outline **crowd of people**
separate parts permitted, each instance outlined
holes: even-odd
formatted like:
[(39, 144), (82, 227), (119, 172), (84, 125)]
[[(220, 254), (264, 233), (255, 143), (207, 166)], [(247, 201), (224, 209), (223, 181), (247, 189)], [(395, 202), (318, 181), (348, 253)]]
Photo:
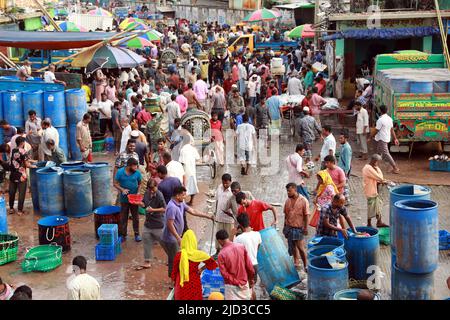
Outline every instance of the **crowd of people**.
[[(173, 281), (176, 299), (202, 299), (202, 289), (198, 269), (200, 262), (209, 270), (219, 268), (225, 282), (225, 299), (255, 299), (254, 286), (257, 280), (258, 266), (257, 253), (262, 241), (259, 231), (265, 228), (262, 212), (271, 211), (273, 215), (272, 226), (276, 226), (280, 217), (274, 206), (254, 197), (250, 191), (242, 191), (238, 180), (224, 172), (215, 194), (216, 206), (213, 214), (202, 212), (193, 208), (195, 196), (199, 191), (195, 164), (202, 159), (189, 128), (182, 124), (182, 117), (190, 112), (204, 111), (210, 119), (211, 139), (219, 165), (225, 165), (225, 128), (232, 128), (237, 143), (236, 154), (243, 176), (251, 174), (250, 167), (256, 165), (257, 138), (269, 134), (279, 134), (283, 117), (282, 94), (305, 96), (295, 108), (297, 133), (300, 142), (284, 162), (289, 177), (285, 187), (288, 198), (283, 207), (284, 222), (283, 231), (295, 266), (307, 274), (307, 258), (305, 242), (309, 226), (316, 227), (316, 235), (337, 237), (339, 233), (348, 238), (347, 223), (353, 232), (358, 233), (347, 211), (350, 200), (349, 181), (353, 158), (348, 131), (334, 132), (332, 126), (321, 124), (320, 109), (326, 102), (324, 96), (332, 95), (342, 101), (343, 64), (339, 56), (334, 74), (328, 75), (312, 70), (313, 62), (324, 62), (327, 58), (309, 42), (302, 41), (294, 48), (283, 48), (278, 52), (267, 49), (262, 52), (251, 52), (247, 47), (220, 57), (210, 50), (208, 75), (202, 74), (199, 60), (193, 55), (183, 69), (175, 62), (166, 66), (158, 62), (166, 47), (181, 53), (183, 44), (202, 44), (252, 32), (260, 39), (282, 40), (283, 35), (276, 29), (261, 32), (237, 28), (236, 32), (224, 30), (215, 23), (203, 29), (198, 23), (166, 29), (160, 44), (143, 53), (150, 59), (148, 65), (129, 69), (107, 70), (98, 69), (88, 78), (82, 80), (89, 111), (77, 125), (77, 143), (84, 162), (93, 162), (91, 134), (113, 138), (115, 155), (113, 181), (117, 194), (116, 202), (121, 208), (120, 237), (127, 242), (128, 222), (131, 218), (135, 242), (143, 241), (143, 262), (135, 270), (152, 269), (154, 243), (158, 241), (167, 256), (169, 278)], [(16, 128), (1, 120), (5, 140), (0, 149), (7, 156), (2, 163), (10, 172), (9, 189), (10, 213), (14, 213), (14, 196), (19, 191), (19, 206), (17, 214), (22, 214), (28, 177), (26, 168), (32, 168), (36, 161), (49, 160), (59, 164), (66, 161), (66, 156), (59, 146), (59, 136), (50, 119), (40, 119), (32, 109), (24, 128)], [(381, 203), (377, 186), (387, 183), (378, 165), (383, 156), (397, 173), (398, 169), (387, 148), (392, 136), (398, 143), (385, 107), (381, 107), (382, 114), (373, 133), (379, 154), (374, 154), (363, 170), (364, 193), (367, 198), (369, 226), (375, 217), (377, 227), (387, 226), (382, 220)], [(187, 214), (214, 221), (216, 230), (216, 253), (212, 256), (198, 249), (196, 234), (188, 228)], [(364, 95), (360, 91), (353, 104), (356, 117), (356, 132), (362, 160), (368, 160), (369, 119)], [(100, 295), (98, 283), (83, 275), (69, 294), (70, 299), (98, 299)], [(307, 190), (305, 179), (312, 178), (314, 160), (320, 168), (315, 177), (318, 183), (314, 190)], [(285, 74), (271, 73), (272, 58), (281, 58), (285, 67)], [(73, 263), (86, 273), (86, 258), (77, 256)], [(55, 66), (46, 71), (45, 82), (55, 82)], [(323, 139), (320, 154), (313, 156), (313, 147), (320, 135)], [(129, 194), (142, 194), (144, 199), (139, 203), (129, 203)], [(145, 211), (145, 222), (141, 229), (138, 213), (140, 207)], [(148, 102), (153, 99), (160, 102), (156, 108), (148, 108)], [(12, 290), (6, 286), (4, 296), (11, 296)], [(26, 79), (28, 71), (21, 69), (20, 76)], [(92, 125), (93, 118), (98, 119), (98, 128)]]

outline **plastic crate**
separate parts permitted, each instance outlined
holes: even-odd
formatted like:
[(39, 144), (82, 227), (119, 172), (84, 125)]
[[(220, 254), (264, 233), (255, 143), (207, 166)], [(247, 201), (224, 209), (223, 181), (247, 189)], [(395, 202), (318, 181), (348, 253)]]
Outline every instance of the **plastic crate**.
[(101, 244), (97, 244), (95, 248), (95, 252), (96, 260), (99, 261), (111, 261), (115, 260), (116, 256), (116, 244), (105, 245)]
[(203, 289), (203, 295), (204, 297), (208, 297), (211, 292), (220, 292), (224, 295), (225, 286), (223, 278), (218, 267), (214, 270), (207, 270), (207, 269), (202, 272), (201, 281)]
[(105, 245), (111, 245), (117, 243), (118, 239), (118, 225), (116, 224), (102, 224), (98, 229), (98, 233), (100, 240), (100, 244)]
[(115, 252), (116, 256), (122, 252), (121, 245), (122, 241), (122, 237), (119, 236), (118, 239), (117, 243), (115, 245)]
[(450, 172), (450, 161), (442, 161), (430, 160), (430, 170), (433, 171), (443, 171)]
[(95, 141), (92, 142), (92, 151), (95, 152), (100, 152), (104, 151), (105, 147), (105, 140), (103, 139)]

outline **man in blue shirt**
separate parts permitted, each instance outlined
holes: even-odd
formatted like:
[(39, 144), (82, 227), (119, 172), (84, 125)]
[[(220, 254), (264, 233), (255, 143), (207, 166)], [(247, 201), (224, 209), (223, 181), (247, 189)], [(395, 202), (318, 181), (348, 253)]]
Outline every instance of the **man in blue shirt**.
[(131, 204), (128, 199), (128, 194), (137, 194), (142, 179), (142, 175), (138, 170), (138, 161), (134, 158), (128, 159), (126, 167), (120, 168), (115, 175), (114, 186), (120, 193), (121, 215), (121, 220), (119, 233), (122, 237), (122, 241), (126, 241), (129, 211), (131, 213), (133, 222), (133, 228), (136, 242), (140, 242), (142, 240), (139, 234), (139, 225), (138, 204)]
[(178, 186), (173, 191), (173, 196), (167, 205), (165, 213), (165, 219), (163, 232), (161, 238), (160, 244), (168, 256), (168, 276), (170, 277), (172, 273), (174, 257), (179, 250), (182, 236), (187, 229), (186, 226), (185, 214), (186, 212), (192, 215), (209, 219), (214, 221), (214, 215), (208, 215), (200, 212), (192, 208), (185, 204), (186, 190), (183, 186)]
[(272, 92), (272, 96), (268, 99), (267, 99), (265, 103), (267, 107), (269, 115), (270, 123), (270, 132), (278, 132), (278, 134), (281, 127), (281, 110), (280, 112), (281, 102), (279, 96), (275, 95), (277, 94), (277, 90), (273, 87), (271, 94)]
[(351, 168), (352, 154), (352, 148), (348, 142), (349, 136), (348, 132), (342, 132), (339, 137), (339, 141), (340, 145), (339, 152), (338, 166), (343, 170), (347, 178), (344, 188), (344, 195), (346, 199), (346, 205), (350, 204), (349, 203), (349, 180)]

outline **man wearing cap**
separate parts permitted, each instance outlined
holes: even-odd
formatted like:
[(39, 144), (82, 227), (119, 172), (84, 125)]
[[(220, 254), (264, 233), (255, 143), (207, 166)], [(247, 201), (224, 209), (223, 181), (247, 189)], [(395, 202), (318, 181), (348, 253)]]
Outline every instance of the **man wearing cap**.
[(89, 124), (91, 120), (91, 116), (88, 112), (83, 117), (83, 118), (76, 126), (76, 141), (81, 153), (83, 162), (92, 162), (92, 141), (89, 128)]
[(336, 56), (336, 67), (334, 75), (335, 82), (334, 93), (335, 98), (339, 99), (340, 101), (343, 97), (343, 86), (344, 68), (342, 58), (341, 56)]
[(141, 174), (142, 178), (141, 183), (139, 189), (139, 194), (144, 194), (147, 188), (148, 175), (147, 174), (147, 165), (151, 163), (149, 155), (150, 155), (147, 144), (139, 140), (140, 134), (138, 130), (133, 130), (131, 133), (131, 139), (136, 141), (135, 147), (135, 151), (139, 158), (139, 165), (138, 169)]
[(23, 65), (17, 70), (16, 77), (18, 77), (21, 81), (25, 81), (29, 78), (33, 78), (31, 76), (31, 64), (29, 60), (25, 60)]
[(321, 134), (321, 128), (315, 118), (310, 115), (310, 110), (308, 106), (303, 108), (304, 117), (299, 118), (297, 127), (299, 127), (297, 131), (303, 142), (305, 149), (305, 158), (306, 162), (310, 161), (312, 157), (312, 145), (315, 140), (316, 133)]

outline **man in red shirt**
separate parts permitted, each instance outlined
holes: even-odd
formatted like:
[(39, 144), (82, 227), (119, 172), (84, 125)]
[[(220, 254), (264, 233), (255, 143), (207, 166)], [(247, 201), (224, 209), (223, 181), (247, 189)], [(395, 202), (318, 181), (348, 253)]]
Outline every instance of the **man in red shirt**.
[(232, 86), (235, 82), (233, 81), (231, 73), (230, 73), (226, 79), (225, 79), (223, 84), (223, 88), (225, 92), (225, 96), (228, 97), (228, 95), (231, 90)]
[(343, 193), (347, 178), (346, 177), (345, 173), (340, 167), (336, 165), (336, 159), (333, 155), (328, 155), (324, 158), (324, 162), (328, 172), (330, 175), (334, 183), (338, 189), (339, 193)]
[(218, 265), (225, 284), (225, 300), (250, 300), (252, 296), (252, 289), (254, 285), (254, 279), (255, 271), (251, 260), (244, 245), (230, 241), (227, 231), (222, 229), (216, 233), (216, 239), (222, 248), (218, 256)]
[(255, 231), (259, 231), (265, 229), (263, 218), (263, 211), (271, 210), (273, 214), (274, 220), (271, 226), (275, 226), (277, 223), (277, 215), (276, 211), (274, 207), (262, 201), (258, 200), (251, 200), (247, 199), (245, 193), (241, 192), (236, 195), (236, 201), (240, 206), (238, 210), (238, 215), (245, 212), (249, 216), (250, 220), (250, 227)]
[(312, 96), (312, 91), (309, 90), (307, 93), (307, 94), (303, 100), (302, 99), (301, 106), (302, 111), (304, 107), (308, 107), (309, 109), (310, 105), (310, 100)]

